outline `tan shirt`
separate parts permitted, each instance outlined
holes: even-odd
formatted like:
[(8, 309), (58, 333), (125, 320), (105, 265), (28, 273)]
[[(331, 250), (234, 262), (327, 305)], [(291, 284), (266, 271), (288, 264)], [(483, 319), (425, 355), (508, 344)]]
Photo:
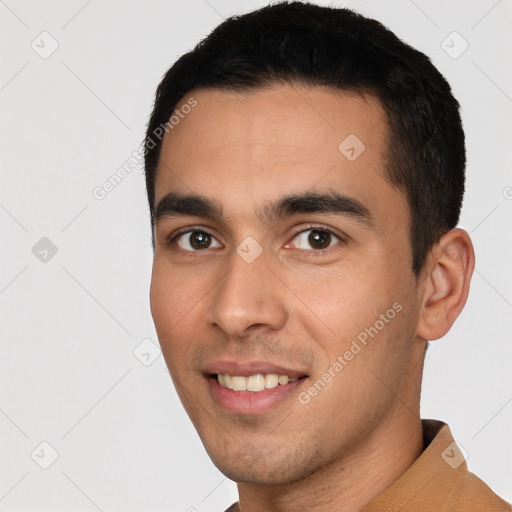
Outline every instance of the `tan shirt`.
[[(405, 473), (385, 491), (368, 505), (363, 508), (362, 512), (511, 512), (511, 506), (494, 493), (483, 481), (468, 471), (463, 455), (455, 443), (448, 425), (436, 420), (422, 420), (425, 449), (421, 455)], [(241, 512), (240, 506), (236, 503), (225, 512)]]

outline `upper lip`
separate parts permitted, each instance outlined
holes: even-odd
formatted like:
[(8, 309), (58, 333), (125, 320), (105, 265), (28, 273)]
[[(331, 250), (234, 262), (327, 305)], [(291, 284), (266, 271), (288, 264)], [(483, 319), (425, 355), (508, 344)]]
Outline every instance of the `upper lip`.
[(206, 364), (203, 370), (206, 375), (225, 374), (233, 376), (243, 376), (247, 377), (258, 374), (270, 374), (285, 375), (291, 378), (298, 378), (306, 375), (306, 372), (270, 362), (266, 361), (256, 361), (258, 360), (240, 362), (225, 360), (220, 360)]

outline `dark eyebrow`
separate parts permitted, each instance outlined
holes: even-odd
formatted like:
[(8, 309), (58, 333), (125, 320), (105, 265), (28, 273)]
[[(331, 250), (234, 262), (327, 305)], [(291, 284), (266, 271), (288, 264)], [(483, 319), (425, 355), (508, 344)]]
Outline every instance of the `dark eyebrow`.
[[(272, 224), (283, 218), (302, 213), (319, 213), (349, 216), (367, 226), (373, 226), (374, 220), (368, 209), (358, 201), (335, 191), (324, 193), (307, 192), (296, 194), (292, 194), (281, 197), (275, 202), (267, 201), (259, 218), (265, 223)], [(221, 204), (216, 201), (201, 195), (183, 195), (171, 192), (159, 201), (155, 213), (155, 223), (165, 217), (188, 216), (195, 216), (209, 218), (220, 221), (223, 217)]]
[(281, 198), (276, 202), (268, 202), (264, 208), (262, 220), (271, 224), (282, 218), (296, 214), (305, 213), (319, 213), (335, 215), (341, 215), (351, 217), (356, 220), (369, 227), (374, 225), (374, 220), (368, 209), (361, 203), (355, 199), (331, 190), (325, 193), (318, 193), (308, 192), (288, 195)]
[(195, 194), (189, 195), (183, 195), (172, 192), (162, 198), (157, 205), (155, 212), (155, 223), (165, 217), (188, 216), (194, 216), (210, 218), (217, 220), (222, 219), (222, 208), (219, 203), (209, 198)]

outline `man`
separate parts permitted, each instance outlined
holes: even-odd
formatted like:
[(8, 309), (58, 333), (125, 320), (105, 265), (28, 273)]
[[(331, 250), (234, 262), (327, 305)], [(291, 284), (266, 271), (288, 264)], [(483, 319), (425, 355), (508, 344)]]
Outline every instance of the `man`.
[(447, 425), (419, 418), (421, 375), (427, 343), (446, 334), (465, 304), (475, 260), (470, 236), (457, 226), (464, 188), (465, 147), (458, 106), (446, 82), (427, 57), (405, 44), (379, 23), (350, 11), (294, 2), (274, 5), (224, 22), (198, 46), (177, 61), (160, 83), (145, 140), (146, 177), (155, 249), (150, 303), (161, 347), (178, 394), (215, 465), (238, 485), (239, 499), (229, 510), (248, 512), (265, 510), (294, 511), (468, 511), (511, 510), (509, 506), (469, 471)]

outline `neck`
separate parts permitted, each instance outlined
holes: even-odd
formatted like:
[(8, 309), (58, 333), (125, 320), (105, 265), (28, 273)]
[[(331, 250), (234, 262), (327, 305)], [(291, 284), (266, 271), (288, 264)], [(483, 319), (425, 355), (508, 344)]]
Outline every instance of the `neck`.
[(363, 446), (348, 457), (338, 459), (302, 480), (282, 486), (267, 486), (239, 483), (238, 488), (240, 498), (239, 502), (242, 512), (254, 512), (264, 510), (271, 512), (293, 512), (300, 510), (331, 512), (357, 512), (372, 501), (397, 480), (414, 462), (423, 451), (423, 437), (418, 405), (412, 410), (401, 402), (395, 411), (372, 433), (372, 437), (365, 442)]

